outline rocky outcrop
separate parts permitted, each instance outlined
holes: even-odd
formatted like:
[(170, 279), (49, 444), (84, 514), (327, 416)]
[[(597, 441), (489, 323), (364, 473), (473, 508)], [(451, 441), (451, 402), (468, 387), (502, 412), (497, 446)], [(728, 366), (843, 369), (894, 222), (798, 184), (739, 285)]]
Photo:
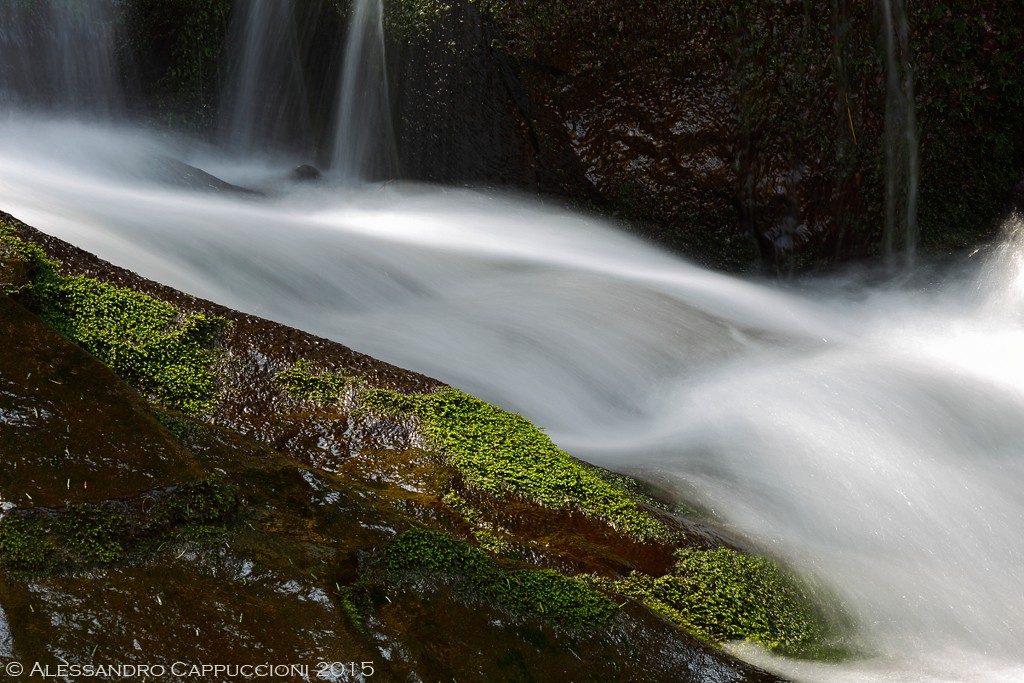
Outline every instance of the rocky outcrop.
[[(298, 680), (334, 663), (386, 680), (708, 680), (777, 680), (731, 658), (708, 643), (745, 636), (786, 652), (820, 653), (830, 636), (817, 606), (771, 561), (745, 556), (719, 531), (679, 515), (636, 482), (574, 461), (525, 420), (435, 382), (307, 334), (200, 300), (138, 277), (0, 214), (0, 321), (6, 342), (0, 353), (0, 621), (0, 661), (72, 666), (164, 665), (163, 680), (184, 680), (194, 671), (170, 666), (268, 664), (306, 667), (278, 674), (276, 680)], [(232, 677), (210, 670), (202, 681)]]

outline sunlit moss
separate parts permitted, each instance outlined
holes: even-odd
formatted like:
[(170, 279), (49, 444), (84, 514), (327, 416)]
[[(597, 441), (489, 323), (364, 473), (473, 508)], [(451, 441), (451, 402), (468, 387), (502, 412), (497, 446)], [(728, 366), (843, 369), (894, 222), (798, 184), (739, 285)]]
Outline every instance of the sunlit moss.
[(338, 400), (344, 393), (347, 388), (359, 384), (361, 380), (334, 373), (327, 372), (316, 374), (311, 371), (307, 362), (303, 359), (299, 359), (294, 365), (279, 372), (275, 376), (275, 380), (293, 397), (318, 403), (325, 404)]
[(793, 578), (772, 561), (763, 557), (747, 555), (725, 548), (706, 550), (688, 548), (677, 551), (677, 562), (672, 573), (657, 578), (635, 572), (623, 579), (606, 583), (615, 591), (643, 602), (657, 612), (703, 639), (712, 642), (750, 640), (782, 653), (821, 657), (836, 652), (825, 645), (830, 629), (810, 598)]
[(172, 305), (131, 289), (119, 288), (87, 277), (62, 275), (56, 262), (48, 258), (39, 246), (20, 239), (12, 227), (0, 222), (0, 256), (25, 263), (31, 280), (29, 285), (10, 285), (8, 293), (17, 294), (38, 311), (41, 318), (60, 333), (77, 343), (158, 404), (196, 415), (211, 411), (216, 403), (216, 379), (213, 366), (219, 355), (216, 339), (228, 323), (223, 318), (196, 313), (185, 313)]
[(605, 481), (589, 468), (556, 447), (546, 435), (523, 417), (508, 412), (454, 389), (444, 389), (430, 394), (410, 395), (384, 390), (368, 390), (360, 393), (359, 398), (365, 409), (387, 414), (411, 414), (417, 417), (429, 446), (444, 454), (461, 473), (468, 485), (494, 495), (517, 495), (552, 509), (574, 509), (606, 522), (625, 533), (638, 538), (658, 538), (667, 533), (662, 525), (636, 505), (624, 491)]

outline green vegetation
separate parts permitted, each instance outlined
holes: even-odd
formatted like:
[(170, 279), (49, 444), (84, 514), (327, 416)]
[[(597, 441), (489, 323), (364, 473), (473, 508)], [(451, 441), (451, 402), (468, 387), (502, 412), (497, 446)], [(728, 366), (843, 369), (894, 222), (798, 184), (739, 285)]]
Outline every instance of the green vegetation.
[(331, 373), (313, 374), (305, 360), (299, 359), (294, 365), (276, 374), (274, 379), (293, 397), (322, 404), (329, 404), (339, 399), (349, 387), (356, 385), (361, 381), (357, 378), (350, 378), (339, 374)]
[(212, 410), (216, 401), (214, 363), (217, 359), (216, 338), (226, 325), (225, 319), (198, 313), (184, 313), (170, 304), (130, 289), (120, 288), (85, 277), (61, 275), (57, 263), (47, 257), (39, 246), (19, 239), (12, 227), (0, 222), (0, 257), (24, 263), (31, 279), (28, 285), (13, 284), (6, 289), (8, 293), (21, 295), (46, 323), (90, 352), (130, 384), (149, 396), (157, 404), (194, 415), (201, 415)]
[(342, 610), (353, 626), (358, 632), (363, 633), (365, 628), (365, 618), (357, 603), (357, 600), (351, 587), (347, 586), (338, 586), (338, 599)]
[(468, 485), (493, 495), (516, 495), (553, 509), (573, 509), (606, 522), (622, 532), (638, 538), (651, 539), (663, 537), (668, 531), (647, 513), (640, 510), (624, 491), (601, 479), (595, 472), (556, 447), (547, 436), (523, 417), (505, 411), (457, 390), (446, 388), (431, 394), (409, 395), (378, 389), (362, 391), (359, 395), (363, 408), (391, 415), (412, 414), (419, 419), (423, 435), (430, 446), (442, 453), (460, 471)]
[(688, 548), (677, 551), (677, 563), (672, 573), (656, 578), (635, 572), (620, 581), (607, 582), (607, 586), (626, 596), (640, 600), (657, 612), (703, 639), (714, 642), (742, 639), (755, 641), (768, 648), (788, 654), (821, 656), (828, 653), (821, 645), (829, 630), (809, 598), (779, 566), (767, 558), (745, 555), (726, 548), (703, 550)]
[(89, 506), (74, 506), (55, 516), (46, 513), (12, 514), (0, 521), (0, 556), (3, 566), (18, 570), (37, 570), (50, 567), (56, 564), (91, 565), (110, 564), (122, 559), (124, 551), (120, 541), (127, 526), (127, 518), (117, 513)]
[(165, 530), (182, 529), (187, 537), (195, 540), (201, 537), (221, 535), (227, 531), (226, 523), (233, 517), (238, 505), (238, 496), (233, 488), (216, 479), (211, 478), (200, 482), (193, 482), (180, 485), (167, 494), (158, 498), (150, 514), (149, 529), (162, 535)]
[(445, 576), (458, 582), (462, 591), (493, 602), (513, 612), (539, 617), (570, 629), (594, 629), (607, 626), (618, 610), (610, 599), (586, 583), (550, 570), (527, 569), (507, 571), (498, 567), (484, 551), (461, 542), (442, 532), (413, 529), (403, 533), (385, 549), (380, 560), (383, 569), (392, 579), (411, 573), (426, 573)]
[(238, 508), (238, 497), (232, 488), (214, 479), (208, 479), (145, 495), (141, 501), (112, 501), (101, 504), (74, 505), (60, 510), (35, 509), (10, 513), (0, 521), (0, 566), (18, 571), (49, 571), (67, 568), (113, 565), (174, 540), (202, 541), (224, 535)]

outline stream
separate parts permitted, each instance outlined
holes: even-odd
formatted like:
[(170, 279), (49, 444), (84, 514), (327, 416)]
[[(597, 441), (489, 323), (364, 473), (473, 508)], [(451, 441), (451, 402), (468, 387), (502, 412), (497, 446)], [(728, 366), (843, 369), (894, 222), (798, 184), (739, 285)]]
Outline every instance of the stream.
[[(289, 180), (291, 161), (274, 163), (230, 156), (198, 142), (130, 126), (11, 114), (0, 122), (0, 200), (2, 208), (28, 223), (148, 277), (223, 304), (319, 334), (390, 362), (433, 376), (531, 418), (573, 455), (656, 483), (838, 595), (855, 622), (854, 644), (864, 655), (842, 664), (795, 663), (740, 646), (740, 656), (802, 681), (1018, 681), (1024, 678), (1024, 537), (1019, 532), (1024, 524), (1024, 324), (1024, 225), (1011, 219), (1000, 244), (953, 267), (923, 266), (897, 281), (851, 273), (781, 286), (710, 272), (642, 243), (597, 219), (513, 195), (394, 182), (354, 185)], [(183, 160), (236, 185), (260, 189), (262, 196), (186, 186), (166, 159)]]

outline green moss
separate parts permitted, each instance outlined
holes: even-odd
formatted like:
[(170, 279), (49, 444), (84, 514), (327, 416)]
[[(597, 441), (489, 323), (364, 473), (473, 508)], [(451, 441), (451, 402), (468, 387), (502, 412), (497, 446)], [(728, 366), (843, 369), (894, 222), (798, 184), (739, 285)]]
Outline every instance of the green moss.
[(826, 650), (824, 643), (831, 630), (805, 593), (779, 566), (767, 558), (742, 554), (725, 548), (711, 550), (683, 549), (676, 552), (678, 560), (673, 573), (656, 578), (636, 572), (610, 585), (619, 593), (640, 600), (659, 613), (705, 640), (719, 642), (742, 639), (755, 641), (770, 649), (788, 654), (821, 656)]
[(515, 494), (552, 509), (574, 509), (606, 522), (623, 532), (638, 538), (658, 538), (667, 533), (663, 526), (648, 514), (640, 510), (624, 491), (601, 479), (595, 472), (556, 447), (546, 435), (523, 417), (505, 411), (454, 389), (444, 389), (431, 394), (407, 395), (385, 390), (369, 390), (359, 393), (363, 408), (387, 414), (413, 414), (419, 419), (423, 435), (431, 447), (443, 453), (461, 473), (468, 485), (494, 495)]
[(393, 576), (415, 573), (442, 575), (456, 581), (462, 591), (475, 595), (516, 613), (538, 617), (567, 628), (591, 630), (608, 625), (617, 612), (615, 604), (606, 596), (587, 583), (551, 570), (528, 569), (507, 571), (497, 566), (484, 551), (461, 542), (445, 533), (414, 528), (403, 533), (384, 550), (381, 563), (386, 572)]
[(239, 499), (232, 488), (214, 478), (148, 494), (139, 501), (109, 501), (105, 503), (75, 505), (59, 510), (36, 509), (11, 512), (0, 521), (0, 566), (14, 570), (36, 572), (78, 567), (107, 566), (144, 554), (175, 540), (205, 541), (223, 536), (237, 511)]
[(12, 515), (0, 520), (0, 556), (3, 560), (3, 565), (12, 569), (21, 570), (41, 567), (45, 565), (53, 552), (53, 539), (48, 536), (48, 520), (40, 516)]
[(158, 532), (176, 527), (207, 528), (212, 527), (222, 529), (233, 516), (238, 506), (238, 495), (232, 487), (216, 479), (211, 478), (204, 481), (182, 484), (161, 497), (153, 509), (150, 530)]
[(361, 380), (334, 373), (313, 374), (305, 360), (299, 359), (294, 365), (276, 374), (275, 379), (291, 396), (300, 399), (313, 401), (322, 404), (327, 404), (335, 401), (342, 396), (348, 387), (358, 384)]
[(87, 566), (112, 564), (122, 559), (124, 552), (121, 540), (129, 524), (124, 515), (92, 506), (71, 506), (56, 516), (48, 513), (11, 514), (0, 521), (0, 556), (5, 567), (17, 570), (36, 570), (66, 564)]
[(56, 270), (56, 264), (52, 262), (38, 245), (21, 240), (14, 228), (0, 218), (0, 274), (3, 278), (0, 282), (0, 286), (6, 294), (16, 295), (31, 289), (31, 274)]
[(363, 611), (358, 604), (358, 600), (354, 594), (353, 589), (347, 586), (342, 587), (338, 586), (338, 597), (340, 606), (354, 628), (361, 633), (364, 632), (365, 618)]
[(32, 284), (9, 288), (8, 293), (21, 295), (49, 325), (90, 352), (124, 379), (159, 404), (195, 415), (210, 412), (216, 403), (214, 363), (217, 359), (216, 339), (227, 323), (223, 318), (196, 313), (185, 313), (170, 304), (130, 289), (120, 288), (85, 277), (61, 275), (57, 264), (37, 245), (21, 240), (10, 226), (0, 223), (0, 254), (26, 263)]

